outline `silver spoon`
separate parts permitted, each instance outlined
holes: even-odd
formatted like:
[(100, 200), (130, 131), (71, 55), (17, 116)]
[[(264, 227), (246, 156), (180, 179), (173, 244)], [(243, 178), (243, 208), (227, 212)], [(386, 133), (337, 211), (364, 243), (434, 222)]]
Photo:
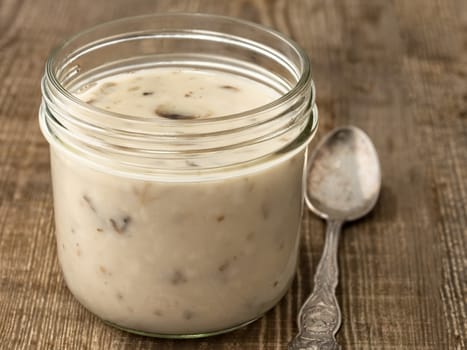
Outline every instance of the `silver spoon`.
[(369, 137), (361, 129), (351, 126), (336, 129), (329, 134), (320, 143), (310, 158), (306, 197), (306, 202), (309, 209), (327, 221), (326, 239), (323, 253), (315, 274), (313, 291), (300, 310), (298, 318), (299, 334), (289, 343), (288, 350), (329, 350), (340, 349), (335, 336), (341, 325), (341, 313), (335, 294), (335, 290), (338, 283), (338, 271), (337, 256), (338, 240), (341, 227), (345, 221), (355, 220), (364, 216), (373, 208), (379, 195), (381, 184), (381, 175), (380, 166), (376, 150)]

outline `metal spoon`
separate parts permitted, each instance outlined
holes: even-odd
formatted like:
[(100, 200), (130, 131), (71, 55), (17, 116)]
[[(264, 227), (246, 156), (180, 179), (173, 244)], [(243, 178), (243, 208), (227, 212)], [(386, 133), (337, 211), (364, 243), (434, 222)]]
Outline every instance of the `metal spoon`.
[(351, 126), (336, 129), (329, 134), (320, 143), (310, 158), (309, 171), (307, 183), (306, 202), (309, 209), (322, 218), (327, 220), (327, 229), (324, 250), (315, 275), (313, 291), (300, 310), (298, 318), (299, 334), (289, 343), (288, 350), (329, 350), (340, 349), (335, 336), (341, 325), (341, 313), (335, 294), (338, 278), (337, 252), (340, 229), (344, 222), (360, 218), (368, 213), (374, 206), (379, 195), (381, 184), (381, 175), (380, 166), (376, 150), (368, 136), (361, 129)]

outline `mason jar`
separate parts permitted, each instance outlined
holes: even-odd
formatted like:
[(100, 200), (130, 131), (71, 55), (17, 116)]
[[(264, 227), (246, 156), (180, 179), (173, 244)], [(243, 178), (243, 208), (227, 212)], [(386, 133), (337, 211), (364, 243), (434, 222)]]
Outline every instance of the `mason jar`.
[[(58, 258), (69, 290), (83, 306), (109, 324), (134, 333), (164, 337), (200, 337), (230, 331), (258, 319), (282, 298), (291, 284), (296, 268), (303, 203), (307, 147), (317, 128), (317, 112), (309, 59), (298, 45), (278, 32), (238, 19), (202, 14), (169, 13), (127, 18), (99, 25), (73, 36), (52, 52), (47, 62), (42, 84), (43, 98), (39, 113), (40, 127), (50, 145), (51, 165)], [(278, 92), (278, 99), (250, 110), (202, 119), (151, 119), (109, 111), (77, 98), (77, 92), (90, 86), (100, 79), (124, 72), (133, 72), (156, 67), (188, 67), (202, 71), (225, 72), (249, 79)]]

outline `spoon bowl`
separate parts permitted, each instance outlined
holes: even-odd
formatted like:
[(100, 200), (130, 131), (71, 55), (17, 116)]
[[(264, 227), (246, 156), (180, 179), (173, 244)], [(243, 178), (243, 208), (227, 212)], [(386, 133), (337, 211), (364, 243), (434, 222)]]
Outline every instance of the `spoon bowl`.
[(379, 195), (381, 184), (381, 174), (378, 156), (375, 148), (367, 134), (360, 129), (352, 126), (347, 126), (335, 130), (322, 140), (314, 153), (310, 157), (307, 183), (306, 202), (309, 209), (319, 216), (325, 219), (348, 221), (357, 219), (366, 215), (374, 206)]

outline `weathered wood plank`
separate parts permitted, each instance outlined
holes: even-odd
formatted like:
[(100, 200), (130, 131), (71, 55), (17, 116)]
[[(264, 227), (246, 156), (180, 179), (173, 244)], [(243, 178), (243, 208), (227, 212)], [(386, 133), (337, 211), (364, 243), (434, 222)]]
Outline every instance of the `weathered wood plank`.
[(113, 18), (159, 11), (198, 11), (236, 16), (268, 25), (290, 35), (306, 49), (312, 60), (321, 118), (319, 135), (338, 125), (355, 124), (365, 129), (374, 140), (381, 157), (384, 184), (381, 198), (374, 212), (365, 220), (346, 226), (339, 256), (341, 272), (338, 294), (345, 321), (338, 337), (345, 349), (460, 349), (466, 348), (466, 300), (467, 188), (467, 2), (460, 0), (373, 0), (254, 0), (132, 1), (116, 0), (111, 2), (32, 0), (0, 0), (0, 347), (6, 349), (172, 349), (209, 350), (283, 349), (296, 330), (295, 320), (299, 307), (311, 290), (313, 273), (322, 249), (324, 224), (309, 213), (304, 216), (300, 264), (292, 289), (277, 307), (260, 320), (242, 330), (213, 338), (191, 341), (168, 341), (130, 335), (108, 327), (78, 304), (65, 287), (56, 256), (47, 144), (39, 132), (36, 118), (40, 100), (39, 84), (45, 60), (51, 48), (76, 31)]

